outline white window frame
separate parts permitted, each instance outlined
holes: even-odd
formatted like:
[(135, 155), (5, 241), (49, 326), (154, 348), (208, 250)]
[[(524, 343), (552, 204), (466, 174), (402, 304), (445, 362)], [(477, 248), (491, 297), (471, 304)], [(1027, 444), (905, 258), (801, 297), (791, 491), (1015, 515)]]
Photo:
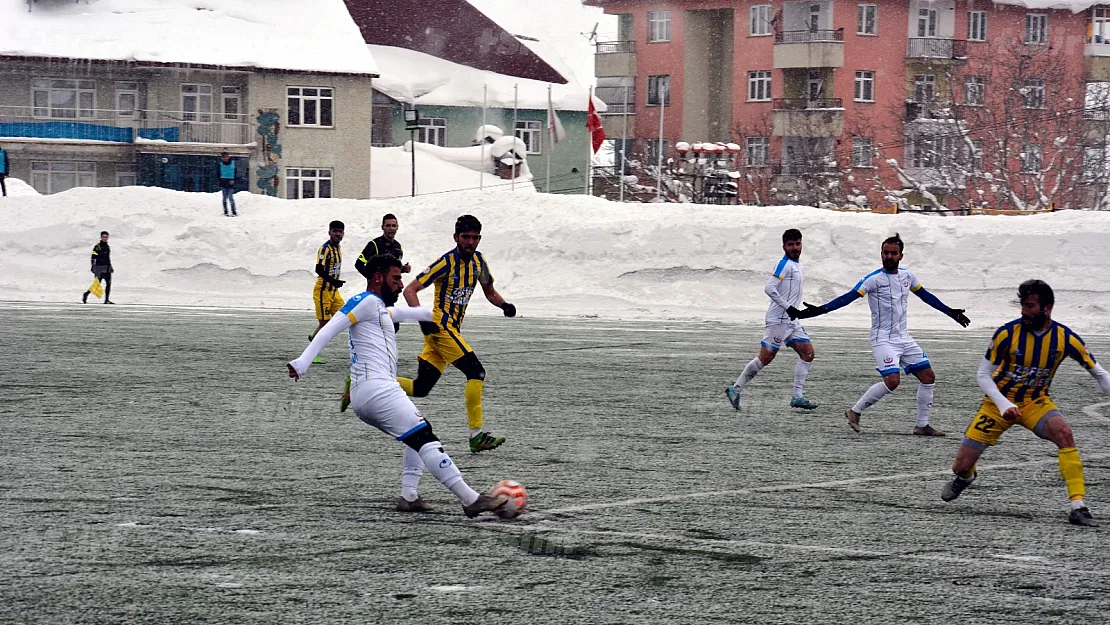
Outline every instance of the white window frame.
[(425, 143), (442, 147), (446, 147), (447, 118), (438, 117), (420, 117), (416, 127), (415, 137), (417, 142)]
[(917, 25), (917, 38), (937, 38), (939, 16), (937, 10), (925, 7), (918, 8)]
[[(136, 81), (120, 81), (115, 83), (115, 105), (116, 115), (118, 119), (127, 120), (139, 119), (139, 83)], [(124, 97), (128, 97), (132, 100), (130, 108), (124, 104)]]
[(761, 167), (770, 164), (770, 137), (766, 136), (753, 136), (746, 138), (746, 155), (745, 164), (749, 167)]
[(1045, 80), (1031, 78), (1025, 80), (1023, 99), (1022, 106), (1026, 109), (1044, 109), (1046, 104), (1046, 85)]
[(984, 106), (985, 100), (985, 79), (981, 76), (966, 76), (964, 80), (964, 106)]
[(987, 40), (987, 30), (988, 20), (986, 11), (968, 11), (968, 31), (967, 40), (983, 42)]
[(523, 140), (526, 146), (526, 154), (531, 155), (537, 155), (542, 154), (542, 136), (543, 122), (532, 120), (518, 120), (516, 123), (516, 137)]
[(1100, 6), (1092, 7), (1091, 26), (1091, 30), (1089, 39), (1086, 43), (1110, 44), (1110, 7)]
[[(31, 161), (31, 184), (40, 193), (46, 195), (60, 192), (77, 187), (96, 187), (96, 167), (94, 162), (72, 161)], [(57, 179), (71, 174), (75, 184), (67, 186)]]
[(1024, 173), (1034, 174), (1041, 173), (1043, 165), (1043, 147), (1039, 145), (1026, 143), (1028, 144), (1023, 145), (1021, 163), (1021, 172)]
[(855, 72), (854, 95), (854, 101), (859, 102), (875, 102), (874, 92), (875, 72), (870, 70), (860, 70)]
[[(857, 35), (868, 36), (877, 36), (878, 12), (878, 4), (859, 4), (857, 8)], [(867, 22), (870, 18), (870, 23)]]
[[(324, 199), (334, 197), (334, 185), (333, 168), (287, 167), (285, 171), (286, 185), (286, 199)], [(313, 189), (311, 197), (306, 197), (304, 191), (309, 188)], [(326, 195), (322, 192), (324, 180), (328, 183)]]
[[(648, 87), (646, 97), (646, 106), (660, 106), (660, 100), (662, 100), (662, 106), (670, 106), (671, 94), (670, 75), (653, 75), (648, 77)], [(666, 85), (662, 89), (664, 97), (660, 98), (660, 84)]]
[(1048, 15), (1043, 13), (1027, 13), (1025, 21), (1024, 43), (1031, 45), (1043, 45), (1048, 43)]
[(654, 43), (669, 42), (671, 39), (671, 11), (652, 11), (648, 13), (648, 43)]
[(181, 83), (180, 89), (182, 121), (201, 122), (205, 123), (213, 121), (213, 89), (211, 84), (189, 83)]
[[(224, 121), (238, 122), (243, 120), (241, 88), (237, 86), (223, 86), (221, 89), (221, 114)], [(228, 104), (234, 101), (234, 112), (230, 112)]]
[(852, 140), (852, 168), (874, 168), (874, 141), (872, 137), (867, 137), (855, 136)]
[[(914, 102), (921, 103), (930, 103), (936, 101), (936, 74), (914, 74)], [(923, 86), (928, 86), (931, 97), (925, 99), (919, 98), (919, 92)]]
[[(300, 86), (292, 85), (286, 87), (286, 125), (290, 127), (315, 128), (334, 128), (335, 107), (334, 88), (321, 86)], [(298, 113), (298, 121), (294, 124), (289, 111), (295, 106)], [(324, 120), (325, 103), (326, 105), (328, 119)], [(312, 110), (311, 121), (305, 110)]]
[(115, 163), (115, 182), (117, 187), (130, 186), (138, 186), (138, 175), (137, 166), (133, 163)]
[(749, 83), (748, 98), (748, 102), (763, 102), (772, 100), (772, 70), (754, 70), (748, 72), (748, 85)]
[[(33, 117), (51, 119), (91, 119), (96, 117), (96, 80), (91, 80), (60, 78), (33, 78), (31, 100)], [(73, 92), (73, 106), (55, 106), (55, 95), (64, 92)]]
[(913, 168), (939, 168), (949, 165), (953, 159), (955, 152), (955, 141), (953, 137), (945, 135), (915, 135), (908, 144), (911, 151), (908, 160)]
[(772, 34), (772, 6), (769, 4), (762, 4), (758, 5), (752, 5), (749, 9), (749, 36), (768, 36)]

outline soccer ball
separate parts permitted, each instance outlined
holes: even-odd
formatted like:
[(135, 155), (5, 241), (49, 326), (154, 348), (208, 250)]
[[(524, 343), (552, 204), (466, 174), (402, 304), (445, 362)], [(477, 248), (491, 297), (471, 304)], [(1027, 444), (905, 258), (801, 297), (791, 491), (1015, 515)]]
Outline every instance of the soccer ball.
[(495, 485), (490, 494), (491, 497), (507, 496), (509, 499), (507, 503), (493, 512), (502, 519), (511, 519), (520, 516), (525, 510), (528, 499), (528, 494), (525, 488), (520, 483), (513, 480), (503, 480)]

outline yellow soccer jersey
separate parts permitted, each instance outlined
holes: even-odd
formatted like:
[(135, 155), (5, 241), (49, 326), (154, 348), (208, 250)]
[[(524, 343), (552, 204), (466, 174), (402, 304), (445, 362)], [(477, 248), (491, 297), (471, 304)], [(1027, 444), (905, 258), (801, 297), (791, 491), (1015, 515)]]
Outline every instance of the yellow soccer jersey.
[(416, 280), (425, 287), (434, 283), (435, 289), (433, 309), (433, 322), (442, 327), (458, 330), (461, 326), (467, 307), (477, 285), (492, 285), (494, 279), (482, 254), (476, 250), (470, 260), (464, 260), (455, 248), (442, 256), (424, 271), (417, 275)]
[[(317, 264), (323, 266), (327, 274), (334, 279), (340, 279), (342, 258), (341, 255), (341, 250), (339, 245), (333, 245), (329, 238), (319, 249), (317, 255)], [(316, 289), (335, 289), (329, 284), (325, 284), (323, 278), (318, 276), (316, 284)]]
[(1049, 395), (1049, 389), (1055, 373), (1065, 357), (1071, 357), (1089, 370), (1096, 366), (1096, 361), (1081, 338), (1064, 325), (1054, 322), (1042, 333), (1036, 333), (1024, 327), (1019, 319), (1001, 326), (996, 332), (985, 357), (995, 366), (992, 378), (1002, 394), (1011, 401), (1017, 404)]

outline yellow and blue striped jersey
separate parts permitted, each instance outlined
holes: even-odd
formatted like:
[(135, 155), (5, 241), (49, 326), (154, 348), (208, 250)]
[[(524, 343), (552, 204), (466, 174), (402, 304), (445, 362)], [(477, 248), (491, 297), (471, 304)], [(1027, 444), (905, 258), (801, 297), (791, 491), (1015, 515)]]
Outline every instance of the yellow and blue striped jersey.
[[(341, 267), (342, 259), (340, 246), (333, 244), (329, 238), (318, 250), (316, 263), (324, 268), (325, 272), (331, 277), (335, 279), (339, 279), (341, 274)], [(325, 286), (323, 278), (318, 276), (316, 285), (319, 287)], [(326, 285), (326, 288), (335, 288), (330, 285)]]
[(416, 280), (425, 287), (435, 284), (433, 312), (433, 322), (444, 328), (460, 329), (467, 307), (477, 285), (492, 285), (494, 279), (484, 258), (480, 252), (475, 251), (470, 259), (463, 259), (456, 248), (442, 256), (426, 269), (416, 276)]
[(1051, 383), (1057, 369), (1066, 357), (1072, 358), (1089, 370), (1096, 366), (1096, 361), (1081, 338), (1067, 327), (1054, 321), (1045, 332), (1037, 333), (1023, 326), (1018, 318), (1002, 326), (996, 331), (985, 357), (995, 366), (992, 377), (1002, 394), (1015, 404), (1029, 400), (1048, 396)]

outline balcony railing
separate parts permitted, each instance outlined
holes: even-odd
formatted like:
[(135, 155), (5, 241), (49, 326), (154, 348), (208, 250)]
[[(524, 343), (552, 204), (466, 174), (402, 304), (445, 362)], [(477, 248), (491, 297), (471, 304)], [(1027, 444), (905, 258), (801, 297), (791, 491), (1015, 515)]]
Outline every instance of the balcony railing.
[(628, 87), (599, 87), (595, 88), (595, 96), (607, 104), (607, 111), (602, 115), (612, 115), (635, 114), (635, 88), (630, 86)]
[(843, 102), (842, 98), (818, 98), (814, 99), (798, 98), (777, 98), (772, 101), (772, 106), (773, 110), (807, 110), (836, 109), (843, 108)]
[(905, 102), (905, 122), (911, 122), (922, 119), (949, 119), (953, 118), (951, 110), (952, 104), (947, 102), (931, 101), (925, 102)]
[(596, 54), (635, 53), (635, 41), (596, 42)]
[(823, 42), (844, 42), (844, 28), (833, 30), (810, 30), (788, 31), (775, 31), (775, 43), (800, 43)]
[(23, 138), (86, 140), (122, 143), (149, 141), (242, 145), (252, 142), (253, 127), (246, 114), (227, 114), (150, 110), (120, 110), (0, 106), (0, 137)]
[(936, 38), (910, 38), (907, 42), (906, 58), (920, 58), (946, 60), (963, 60), (967, 58), (967, 42), (963, 40)]
[(840, 173), (836, 166), (828, 163), (798, 162), (784, 162), (772, 164), (772, 175), (828, 175)]

